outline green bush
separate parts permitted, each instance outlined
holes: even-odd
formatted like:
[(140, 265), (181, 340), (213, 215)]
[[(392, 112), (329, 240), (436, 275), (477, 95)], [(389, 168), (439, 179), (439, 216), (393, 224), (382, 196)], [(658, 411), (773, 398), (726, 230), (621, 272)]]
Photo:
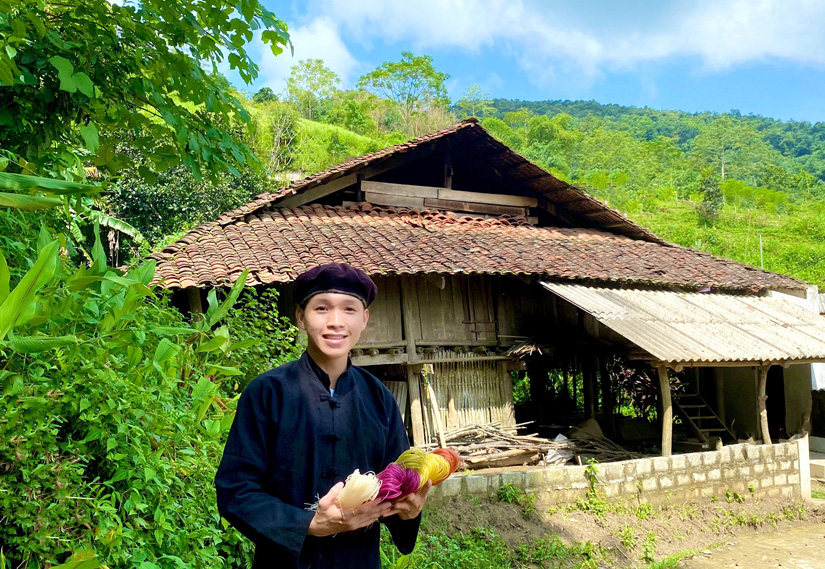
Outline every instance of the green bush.
[(91, 249), (92, 265), (74, 269), (59, 258), (58, 242), (45, 237), (38, 241), (38, 260), (16, 286), (9, 286), (9, 275), (0, 269), (0, 468), (0, 542), (9, 567), (45, 567), (65, 561), (72, 551), (89, 551), (109, 567), (138, 566), (143, 569), (190, 567), (244, 567), (251, 562), (251, 545), (219, 518), (212, 485), (224, 438), (233, 420), (236, 392), (230, 384), (241, 372), (230, 365), (234, 350), (240, 348), (227, 327), (218, 325), (239, 295), (241, 286), (236, 286), (222, 304), (212, 292), (204, 320), (190, 324), (149, 286), (155, 267), (150, 262), (125, 274), (108, 268), (99, 238)]

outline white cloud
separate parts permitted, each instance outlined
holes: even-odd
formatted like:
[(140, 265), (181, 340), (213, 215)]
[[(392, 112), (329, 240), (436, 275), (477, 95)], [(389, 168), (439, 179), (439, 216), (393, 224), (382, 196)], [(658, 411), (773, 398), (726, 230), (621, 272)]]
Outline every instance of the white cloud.
[(538, 84), (550, 83), (576, 76), (590, 82), (607, 70), (626, 70), (641, 64), (679, 57), (695, 58), (708, 71), (722, 70), (740, 64), (774, 58), (809, 64), (825, 64), (825, 2), (818, 0), (682, 0), (666, 4), (660, 3), (581, 0), (573, 10), (570, 3), (559, 0), (419, 0), (412, 2), (377, 0), (316, 0), (308, 6), (309, 13), (320, 14), (339, 24), (344, 37), (368, 46), (372, 42), (405, 43), (418, 52), (436, 49), (453, 49), (471, 53), (491, 49), (508, 54)]
[(256, 90), (268, 86), (278, 93), (284, 89), (292, 66), (305, 59), (322, 59), (327, 67), (336, 72), (345, 85), (350, 85), (353, 80), (353, 75), (359, 64), (355, 57), (351, 54), (341, 37), (338, 27), (332, 19), (325, 17), (320, 17), (310, 21), (307, 25), (293, 27), (289, 31), (294, 48), (294, 55), (287, 48), (279, 56), (273, 56), (269, 48), (257, 40), (259, 52), (257, 59), (261, 72), (255, 83)]

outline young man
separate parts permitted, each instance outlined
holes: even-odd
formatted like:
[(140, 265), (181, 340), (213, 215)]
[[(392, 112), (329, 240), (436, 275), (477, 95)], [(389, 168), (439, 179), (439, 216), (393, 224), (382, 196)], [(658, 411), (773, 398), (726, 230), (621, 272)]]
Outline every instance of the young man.
[[(375, 501), (344, 511), (334, 503), (346, 477), (355, 470), (380, 472), (410, 446), (396, 402), (387, 388), (371, 374), (349, 364), (349, 353), (368, 324), (370, 306), (378, 289), (365, 272), (344, 264), (328, 264), (310, 270), (297, 277), (293, 288), (298, 326), (307, 333), (308, 347), (300, 359), (264, 373), (249, 384), (240, 397), (235, 418), (216, 477), (218, 507), (221, 515), (257, 545), (253, 568), (380, 569), (378, 519), (387, 526), (399, 551), (409, 554), (415, 546), (421, 513), (430, 485), (429, 481), (418, 493), (392, 503)], [(306, 507), (318, 501), (318, 507), (313, 512)]]

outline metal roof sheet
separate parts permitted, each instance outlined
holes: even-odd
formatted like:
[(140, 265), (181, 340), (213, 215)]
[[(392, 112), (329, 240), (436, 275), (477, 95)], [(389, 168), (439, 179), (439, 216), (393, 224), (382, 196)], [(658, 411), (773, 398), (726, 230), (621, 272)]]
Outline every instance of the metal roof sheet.
[(730, 362), (770, 362), (800, 360), (825, 360), (825, 318), (782, 298), (625, 289), (613, 289), (544, 282), (543, 287), (590, 314), (603, 324), (661, 361), (673, 363)]

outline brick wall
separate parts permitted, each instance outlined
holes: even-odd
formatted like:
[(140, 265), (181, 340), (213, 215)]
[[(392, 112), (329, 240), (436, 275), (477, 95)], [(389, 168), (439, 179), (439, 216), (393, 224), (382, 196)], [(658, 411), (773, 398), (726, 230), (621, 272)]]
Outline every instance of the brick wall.
[[(641, 502), (660, 504), (674, 500), (687, 501), (715, 496), (724, 496), (727, 490), (747, 495), (751, 485), (758, 496), (773, 497), (810, 498), (810, 478), (808, 460), (808, 438), (800, 438), (789, 442), (770, 445), (733, 445), (714, 451), (601, 464), (597, 465), (598, 489), (609, 499), (637, 499)], [(585, 471), (586, 466), (563, 466), (543, 469), (526, 469), (494, 474), (470, 474), (452, 477), (431, 491), (430, 500), (436, 502), (452, 496), (494, 496), (501, 485), (511, 483), (530, 493), (535, 493), (543, 504), (570, 504), (585, 496), (589, 486)]]

